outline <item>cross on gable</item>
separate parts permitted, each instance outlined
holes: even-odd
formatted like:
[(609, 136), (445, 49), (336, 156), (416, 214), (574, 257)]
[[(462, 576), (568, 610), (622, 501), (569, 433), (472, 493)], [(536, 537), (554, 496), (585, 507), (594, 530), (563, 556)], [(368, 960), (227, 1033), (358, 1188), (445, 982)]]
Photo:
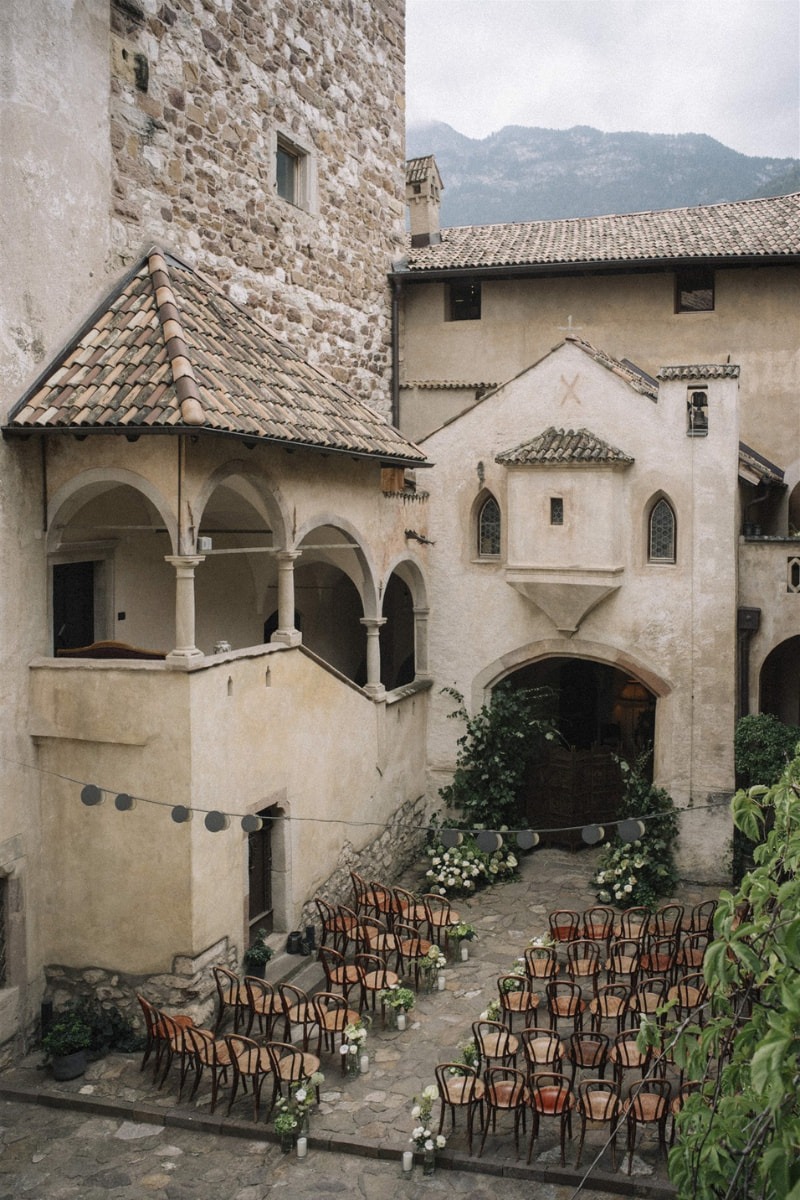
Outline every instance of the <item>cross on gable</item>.
[(584, 327), (574, 326), (572, 323), (573, 319), (571, 313), (568, 317), (568, 322), (567, 326), (558, 326), (559, 330), (565, 332), (568, 336), (576, 333)]

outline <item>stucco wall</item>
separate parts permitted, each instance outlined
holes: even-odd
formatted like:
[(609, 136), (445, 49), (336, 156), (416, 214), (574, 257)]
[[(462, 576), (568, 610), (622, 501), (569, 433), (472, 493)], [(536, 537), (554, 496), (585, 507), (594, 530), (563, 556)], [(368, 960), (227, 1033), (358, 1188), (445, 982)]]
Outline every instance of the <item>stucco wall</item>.
[[(663, 384), (657, 403), (637, 392), (572, 344), (567, 344), (421, 444), (437, 465), (430, 474), (431, 537), (437, 544), (430, 560), (432, 608), (449, 613), (449, 620), (431, 625), (431, 658), (438, 682), (456, 685), (475, 712), (493, 684), (516, 667), (553, 655), (588, 657), (631, 671), (658, 695), (655, 776), (681, 806), (704, 805), (733, 786), (732, 749), (735, 691), (737, 380), (709, 382), (710, 429), (705, 439), (686, 435), (686, 381)], [(591, 564), (623, 567), (618, 589), (585, 616), (574, 636), (560, 636), (552, 620), (506, 581), (506, 563), (518, 569), (565, 568), (574, 587), (591, 586), (595, 579), (584, 558)], [(538, 435), (552, 423), (563, 429), (584, 427), (635, 460), (622, 472), (580, 466), (505, 469), (494, 456)], [(497, 497), (505, 521), (520, 525), (508, 533), (500, 561), (480, 560), (475, 553), (474, 501), (485, 487)], [(647, 562), (646, 512), (657, 494), (666, 493), (677, 515), (678, 556), (675, 565)], [(716, 836), (688, 834), (681, 843), (681, 866), (687, 876), (720, 878), (722, 846), (729, 834), (728, 819), (711, 820)], [(437, 695), (432, 708), (430, 750), (434, 791), (452, 768), (458, 731), (446, 718), (453, 702)], [(540, 530), (550, 495), (561, 493), (576, 522)]]
[[(507, 380), (526, 369), (565, 337), (569, 316), (579, 336), (618, 359), (627, 358), (653, 375), (665, 364), (733, 361), (741, 366), (741, 438), (784, 467), (796, 457), (800, 439), (800, 419), (794, 399), (800, 367), (796, 331), (800, 323), (800, 271), (795, 266), (716, 271), (715, 311), (675, 314), (673, 273), (482, 282), (481, 320), (445, 322), (442, 283), (406, 285), (403, 294), (402, 378), (410, 380)], [(410, 394), (414, 434), (420, 436), (422, 402), (428, 404), (428, 433), (452, 414), (453, 392), (418, 391)]]
[[(211, 833), (204, 827), (202, 810), (216, 809), (240, 816), (278, 803), (287, 818), (273, 836), (281, 839), (275, 898), (291, 928), (305, 900), (335, 870), (343, 842), (359, 848), (375, 839), (398, 807), (424, 793), (424, 761), (414, 750), (424, 741), (426, 706), (422, 697), (409, 697), (387, 708), (339, 680), (300, 649), (274, 647), (240, 654), (189, 673), (173, 673), (160, 664), (110, 665), (39, 662), (32, 668), (29, 730), (36, 740), (44, 823), (44, 860), (56, 862), (45, 901), (45, 960), (145, 974), (168, 971), (174, 955), (196, 955), (224, 937), (241, 950), (245, 933), (248, 843), (237, 818), (226, 831)], [(78, 784), (46, 774), (51, 769), (110, 789), (102, 807), (84, 807)], [(121, 790), (143, 798), (132, 812), (116, 812), (113, 795)], [(190, 824), (176, 824), (169, 813), (176, 803), (197, 809)]]

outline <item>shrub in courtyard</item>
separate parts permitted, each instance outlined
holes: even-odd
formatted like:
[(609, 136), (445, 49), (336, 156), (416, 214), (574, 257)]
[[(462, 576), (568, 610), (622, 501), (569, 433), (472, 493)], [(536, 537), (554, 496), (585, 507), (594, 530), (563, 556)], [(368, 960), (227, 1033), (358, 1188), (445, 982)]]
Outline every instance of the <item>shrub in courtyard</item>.
[[(787, 764), (794, 756), (796, 747), (800, 739), (800, 727), (786, 725), (772, 714), (749, 714), (738, 721), (734, 737), (735, 767), (737, 786), (744, 789), (757, 785), (770, 786), (778, 781)], [(739, 829), (734, 828), (732, 851), (732, 881), (738, 885), (746, 871), (752, 868), (754, 843)]]
[(529, 764), (540, 751), (542, 742), (556, 737), (554, 724), (545, 712), (552, 693), (549, 689), (515, 688), (506, 682), (495, 687), (490, 700), (473, 717), (467, 712), (462, 695), (453, 689), (444, 689), (459, 705), (449, 717), (465, 721), (465, 731), (459, 738), (455, 773), (452, 782), (439, 792), (446, 805), (460, 810), (463, 828), (484, 828), (519, 827), (524, 820), (521, 798)]
[(800, 1200), (800, 757), (795, 757), (773, 787), (757, 786), (737, 793), (732, 803), (735, 826), (755, 844), (754, 865), (735, 892), (722, 892), (715, 922), (715, 938), (705, 955), (704, 972), (710, 998), (701, 1024), (686, 1025), (676, 1036), (675, 1059), (698, 1088), (678, 1117), (678, 1140), (669, 1157), (670, 1175), (682, 1200)]
[(631, 843), (623, 842), (616, 833), (607, 844), (592, 882), (598, 889), (597, 896), (601, 903), (613, 904), (621, 908), (642, 905), (653, 907), (659, 899), (672, 894), (678, 879), (674, 858), (674, 847), (678, 834), (678, 821), (673, 801), (665, 790), (653, 786), (643, 773), (643, 762), (640, 758), (634, 765), (620, 761), (623, 783), (623, 795), (618, 818), (645, 818), (643, 837)]

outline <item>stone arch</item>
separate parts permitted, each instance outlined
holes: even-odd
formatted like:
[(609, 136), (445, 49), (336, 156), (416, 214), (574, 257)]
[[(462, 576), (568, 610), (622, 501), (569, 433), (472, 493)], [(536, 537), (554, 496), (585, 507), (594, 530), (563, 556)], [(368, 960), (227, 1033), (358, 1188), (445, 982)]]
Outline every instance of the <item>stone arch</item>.
[(302, 522), (295, 533), (293, 545), (295, 549), (303, 551), (302, 543), (308, 540), (314, 545), (313, 535), (318, 531), (332, 531), (341, 541), (341, 551), (334, 543), (328, 550), (307, 551), (315, 557), (336, 563), (350, 578), (361, 598), (365, 617), (377, 618), (379, 614), (378, 575), (373, 558), (360, 531), (353, 523), (339, 514), (321, 513)]
[(283, 500), (247, 462), (236, 460), (224, 464), (204, 478), (191, 505), (198, 538), (210, 539), (211, 549), (195, 572), (196, 633), (197, 643), (208, 654), (220, 641), (236, 648), (263, 644), (265, 640), (265, 622), (277, 594), (278, 578), (277, 552), (285, 546), (289, 524)]
[(388, 691), (411, 683), (418, 674), (426, 675), (428, 658), (427, 645), (427, 619), (428, 615), (427, 594), (424, 577), (419, 563), (411, 557), (398, 556), (386, 573), (381, 596), (381, 613), (385, 620), (380, 630), (381, 682)]
[(117, 468), (92, 468), (76, 475), (57, 490), (48, 502), (47, 513), (47, 551), (52, 552), (62, 549), (57, 539), (59, 533), (88, 502), (117, 487), (128, 487), (141, 494), (155, 510), (170, 539), (170, 553), (177, 553), (177, 515), (157, 488), (145, 477), (129, 470)]
[(800, 634), (786, 639), (773, 648), (765, 657), (759, 673), (759, 711), (776, 716), (787, 725), (800, 726)]
[(161, 492), (144, 476), (121, 468), (93, 468), (77, 474), (55, 492), (48, 506), (48, 597), (52, 650), (80, 647), (99, 640), (112, 639), (151, 650), (168, 651), (175, 643), (175, 575), (164, 559), (175, 552), (178, 540), (178, 517)]

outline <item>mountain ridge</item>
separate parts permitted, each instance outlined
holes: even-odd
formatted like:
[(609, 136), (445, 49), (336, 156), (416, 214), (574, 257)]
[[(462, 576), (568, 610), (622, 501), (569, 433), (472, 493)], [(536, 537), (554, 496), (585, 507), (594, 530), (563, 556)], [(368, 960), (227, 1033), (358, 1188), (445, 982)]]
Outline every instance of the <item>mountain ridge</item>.
[(515, 125), (505, 126), (481, 139), (469, 138), (442, 121), (410, 125), (407, 131), (407, 157), (434, 154), (444, 183), (441, 213), (442, 227), (592, 216), (695, 206), (800, 191), (800, 159), (750, 156), (739, 153), (706, 134), (649, 134), (632, 131), (607, 133), (584, 124), (561, 130)]

